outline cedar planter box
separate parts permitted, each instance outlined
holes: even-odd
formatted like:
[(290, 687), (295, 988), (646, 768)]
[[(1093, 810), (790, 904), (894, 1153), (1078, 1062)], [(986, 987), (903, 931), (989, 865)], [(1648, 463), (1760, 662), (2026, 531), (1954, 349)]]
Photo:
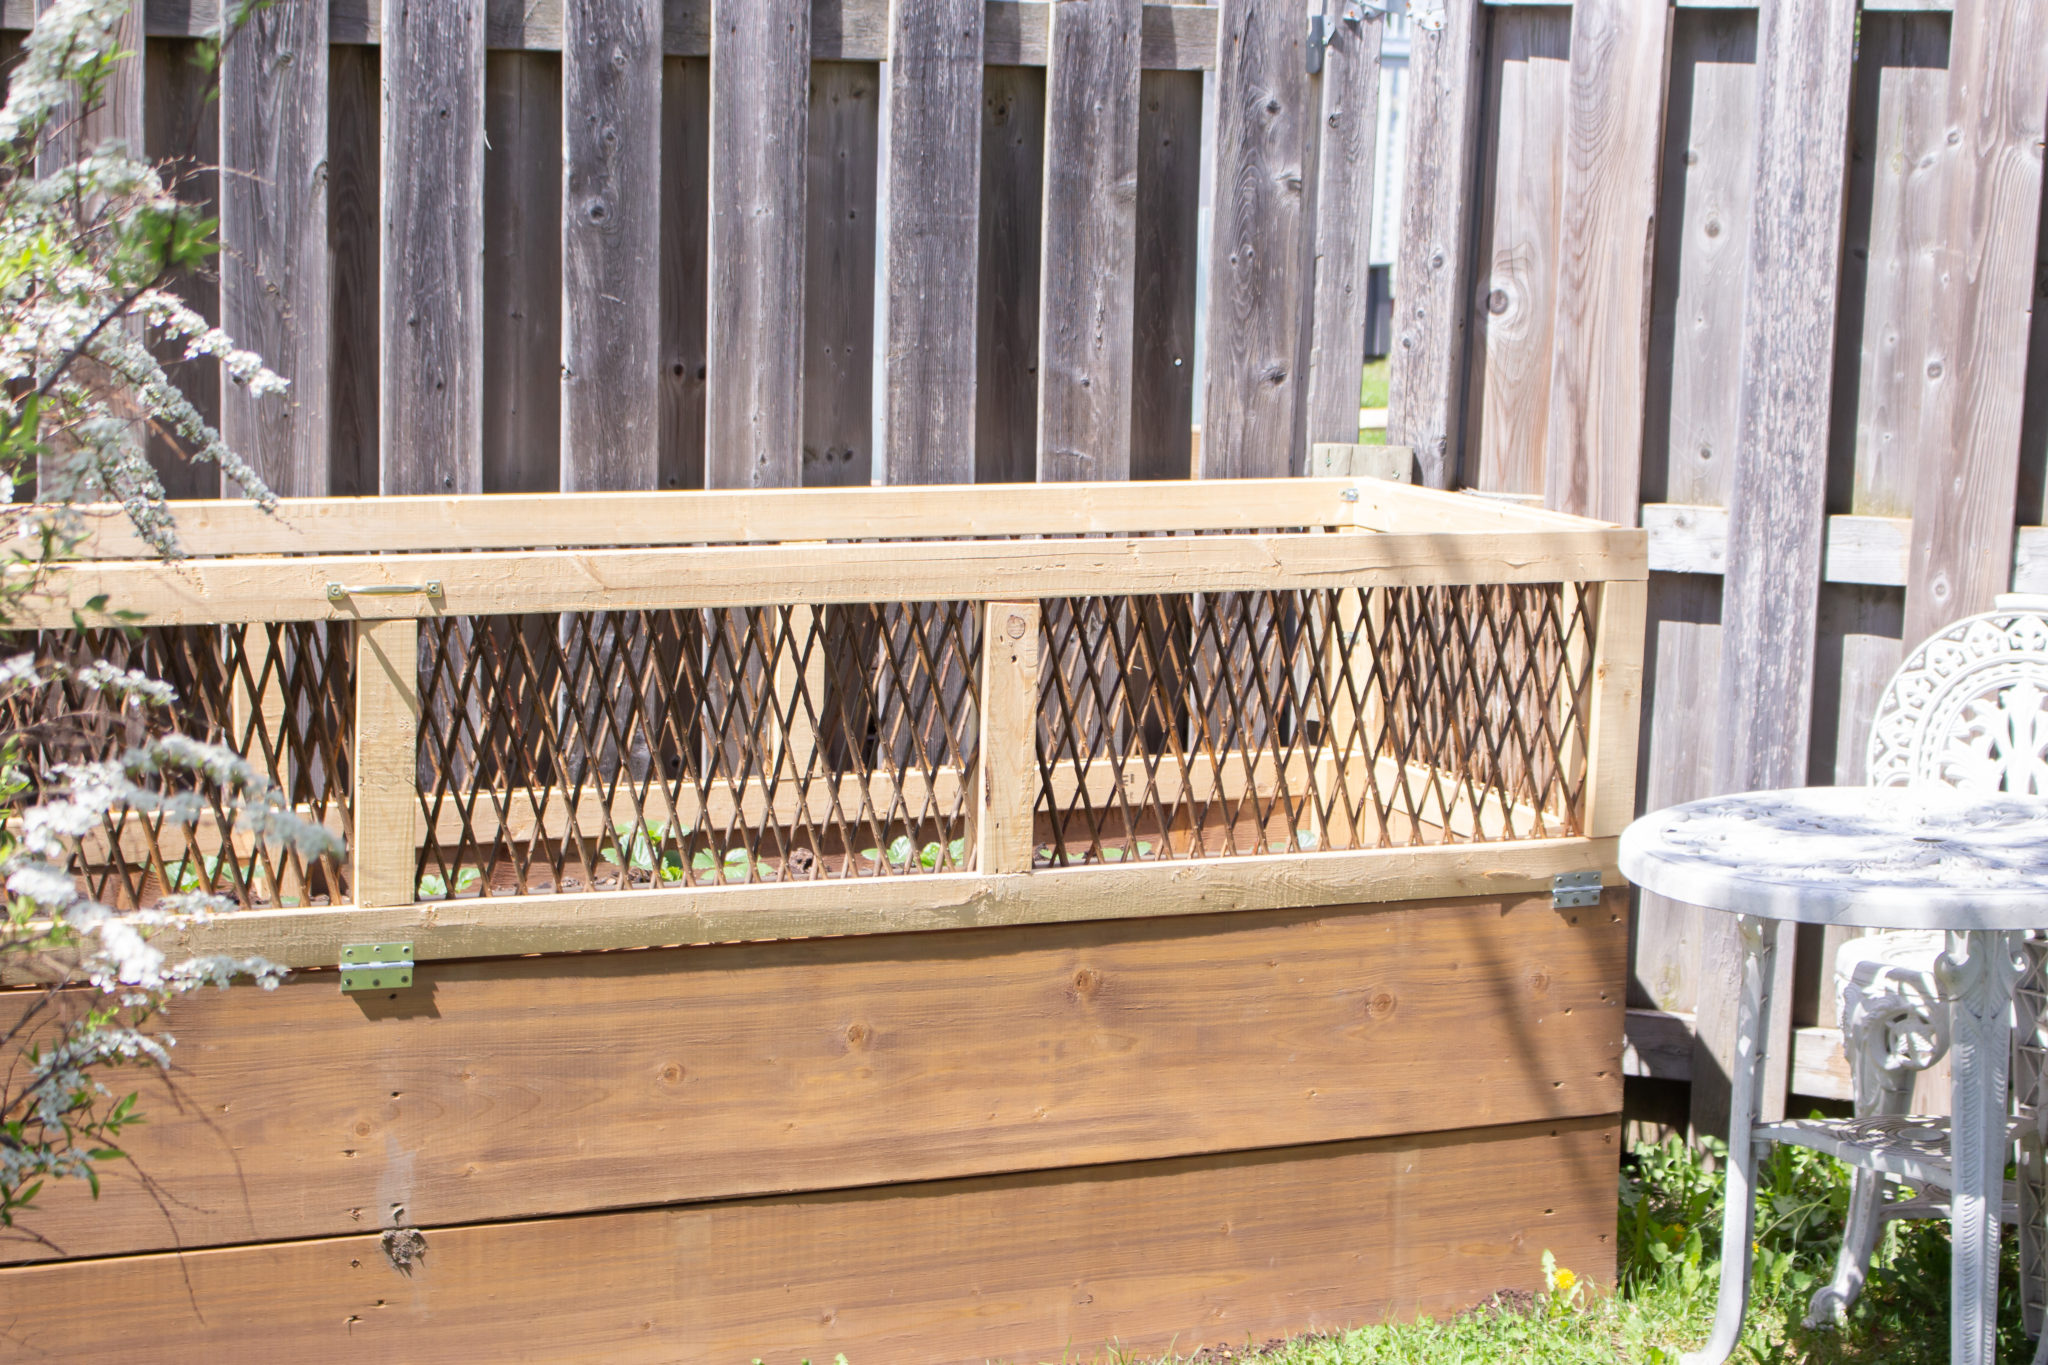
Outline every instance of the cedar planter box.
[[(1539, 1280), (1542, 1252), (1595, 1279), (1611, 1276), (1626, 921), (1612, 843), (1632, 809), (1645, 564), (1640, 532), (1368, 480), (1239, 483), (287, 502), (274, 519), (239, 504), (190, 504), (179, 519), (191, 559), (159, 565), (107, 530), (57, 576), (49, 643), (150, 667), (180, 684), (183, 728), (238, 746), (351, 841), (346, 863), (299, 863), (224, 822), (158, 830), (132, 818), (85, 842), (79, 875), (117, 904), (204, 883), (247, 907), (190, 932), (191, 948), (258, 953), (302, 970), (274, 995), (241, 988), (179, 1003), (174, 1076), (140, 1080), (148, 1119), (99, 1201), (53, 1186), (37, 1226), (55, 1245), (4, 1243), (11, 1339), (60, 1357), (138, 1348), (155, 1361), (344, 1351), (407, 1359), (944, 1361), (1194, 1345), (1455, 1308)], [(343, 994), (334, 969), (350, 944), (409, 944), (411, 985)], [(69, 605), (101, 592), (150, 616), (141, 638), (63, 635)], [(1552, 877), (1590, 869), (1611, 885), (1597, 905), (1554, 908)]]

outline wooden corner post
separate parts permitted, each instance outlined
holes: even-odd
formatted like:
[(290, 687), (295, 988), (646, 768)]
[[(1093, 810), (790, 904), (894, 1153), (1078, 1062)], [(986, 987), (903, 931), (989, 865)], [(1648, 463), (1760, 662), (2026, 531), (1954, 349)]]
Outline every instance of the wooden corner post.
[(356, 622), (356, 673), (352, 859), (354, 900), (359, 907), (411, 905), (415, 898), (418, 816), (419, 622), (412, 618)]
[(1589, 684), (1590, 702), (1587, 723), (1588, 768), (1586, 773), (1584, 834), (1596, 838), (1618, 836), (1635, 815), (1637, 754), (1643, 684), (1643, 655), (1648, 587), (1646, 580), (1619, 580), (1600, 584)]
[(978, 765), (981, 779), (976, 785), (973, 814), (976, 870), (985, 874), (1030, 872), (1033, 860), (1035, 815), (1039, 788), (1037, 728), (1041, 656), (1041, 613), (1037, 602), (988, 602), (984, 612)]

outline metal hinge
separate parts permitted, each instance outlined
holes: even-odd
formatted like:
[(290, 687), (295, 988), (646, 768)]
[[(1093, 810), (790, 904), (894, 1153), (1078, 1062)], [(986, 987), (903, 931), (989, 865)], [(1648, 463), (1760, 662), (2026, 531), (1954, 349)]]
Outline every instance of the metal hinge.
[[(1305, 52), (1307, 73), (1311, 75), (1319, 74), (1323, 70), (1325, 50), (1334, 37), (1335, 29), (1326, 12), (1326, 3), (1319, 3), (1315, 11), (1309, 15), (1309, 28)], [(1361, 25), (1368, 14), (1387, 16), (1393, 13), (1392, 0), (1344, 0), (1339, 17), (1343, 23), (1355, 29)]]
[(1602, 874), (1597, 868), (1558, 874), (1552, 880), (1553, 907), (1558, 909), (1591, 906), (1598, 903), (1601, 895)]
[(344, 945), (341, 952), (340, 966), (341, 990), (347, 992), (411, 987), (414, 973), (413, 946), (409, 941)]
[(1412, 21), (1417, 28), (1427, 32), (1442, 31), (1447, 23), (1444, 0), (1411, 0), (1409, 12)]

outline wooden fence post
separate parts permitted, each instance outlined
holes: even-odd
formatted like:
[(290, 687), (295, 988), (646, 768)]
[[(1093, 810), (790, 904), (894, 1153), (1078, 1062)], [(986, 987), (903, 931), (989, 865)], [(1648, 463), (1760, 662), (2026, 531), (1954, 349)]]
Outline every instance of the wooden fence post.
[(419, 622), (412, 618), (357, 622), (353, 816), (353, 895), (357, 906), (409, 905), (414, 902), (418, 822)]
[(984, 874), (1030, 872), (1033, 862), (1035, 813), (1038, 800), (1037, 723), (1041, 653), (1040, 608), (1036, 602), (990, 602), (985, 605), (978, 756), (980, 775), (973, 798), (975, 869)]

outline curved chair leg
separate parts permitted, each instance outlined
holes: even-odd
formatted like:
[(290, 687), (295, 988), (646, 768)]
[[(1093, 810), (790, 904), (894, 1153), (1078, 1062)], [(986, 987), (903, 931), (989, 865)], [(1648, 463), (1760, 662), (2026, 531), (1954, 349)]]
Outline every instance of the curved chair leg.
[[(1861, 1292), (1882, 1226), (1886, 1177), (1877, 1172), (1857, 1168), (1852, 1173), (1852, 1186), (1843, 1241), (1832, 1280), (1813, 1294), (1804, 1323), (1809, 1329), (1841, 1323)], [(1889, 1020), (1885, 1013), (1872, 1011), (1851, 1022), (1849, 1054), (1854, 1075), (1858, 1117), (1908, 1114), (1910, 1109), (1915, 1070), (1887, 1066)]]
[(1736, 1048), (1731, 1083), (1728, 1166), (1726, 1171), (1721, 1280), (1711, 1340), (1699, 1351), (1683, 1355), (1680, 1365), (1724, 1365), (1739, 1343), (1750, 1291), (1755, 1220), (1754, 1187), (1757, 1142), (1753, 1136), (1756, 1102), (1761, 1087), (1770, 1003), (1763, 993), (1774, 955), (1771, 927), (1758, 918), (1736, 917), (1744, 952), (1736, 1028)]

